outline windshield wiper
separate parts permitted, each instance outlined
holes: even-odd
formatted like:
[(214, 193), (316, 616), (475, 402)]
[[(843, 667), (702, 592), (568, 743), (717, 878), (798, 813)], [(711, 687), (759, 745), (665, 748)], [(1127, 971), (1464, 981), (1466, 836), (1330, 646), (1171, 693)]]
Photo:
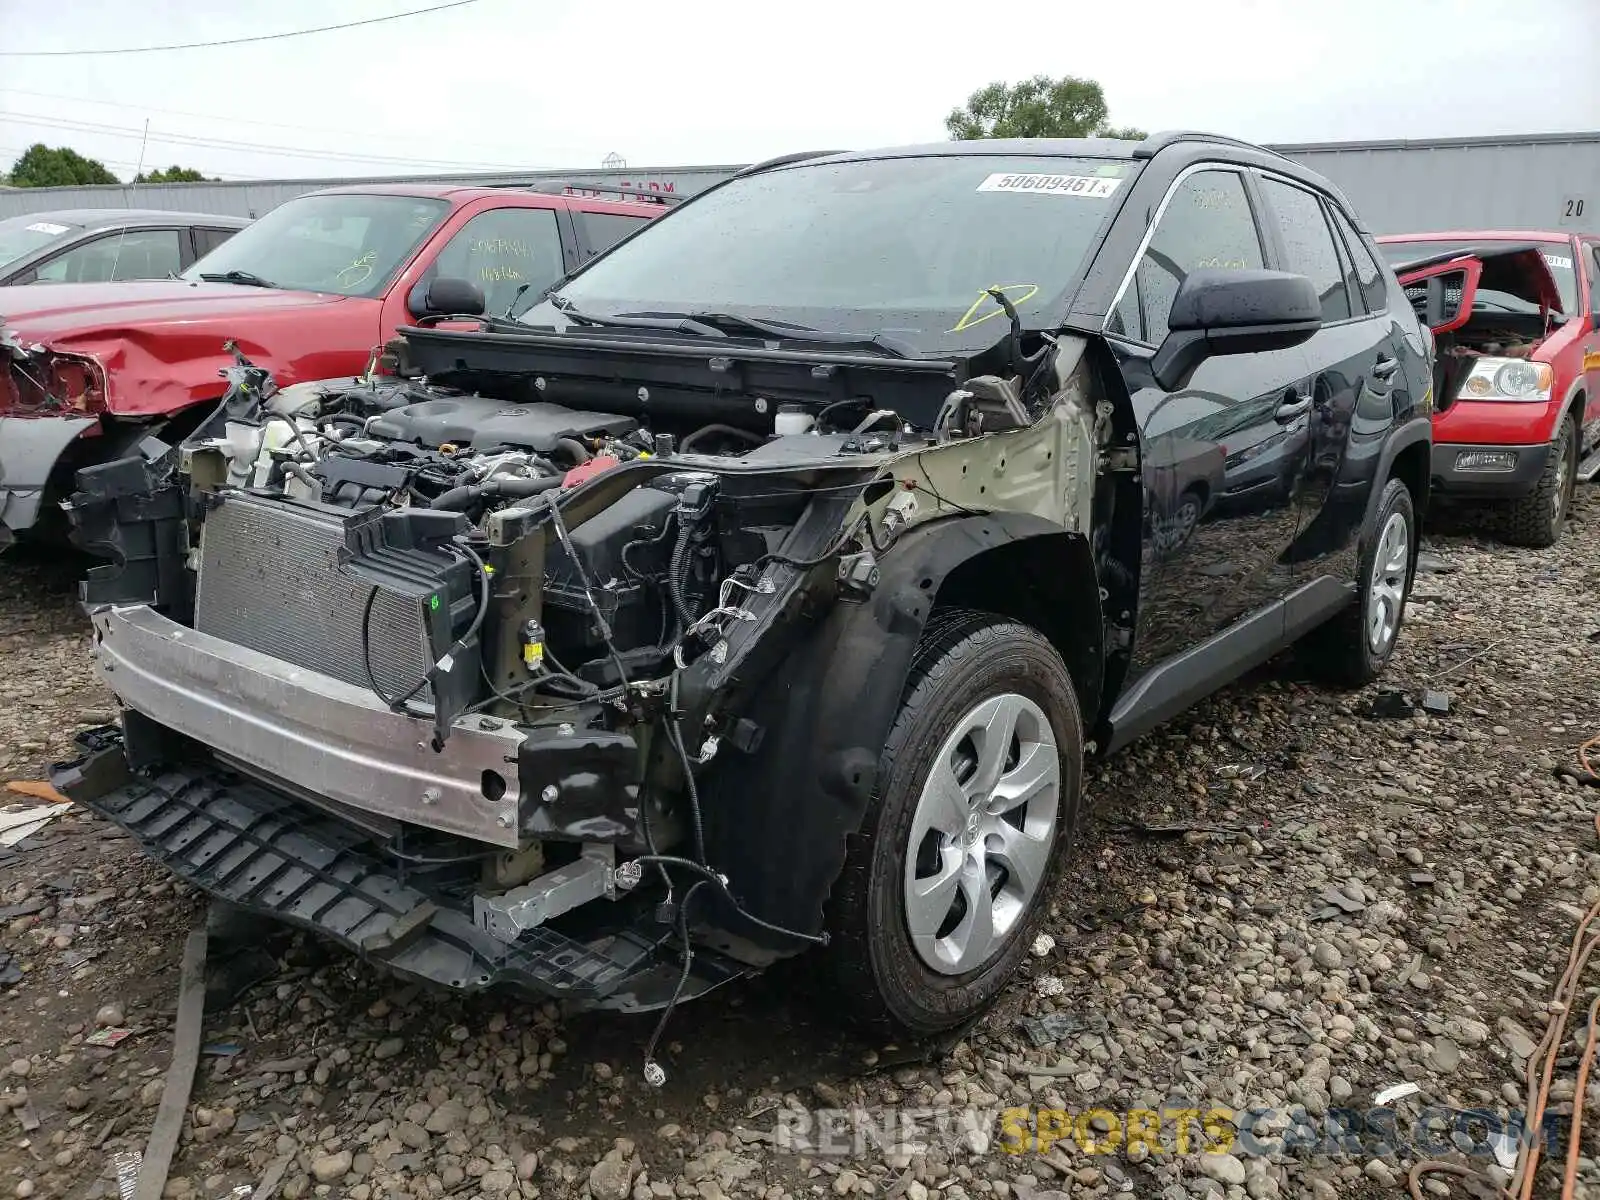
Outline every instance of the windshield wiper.
[(708, 311), (681, 313), (618, 314), (602, 316), (580, 312), (564, 296), (550, 295), (548, 301), (572, 322), (600, 327), (634, 327), (724, 337), (740, 334), (800, 343), (874, 348), (891, 357), (903, 359), (917, 357), (916, 348), (881, 334), (853, 334), (824, 331), (797, 324), (773, 321), (731, 313)]
[(200, 273), (199, 278), (204, 281), (213, 282), (223, 282), (265, 288), (277, 288), (276, 284), (261, 277), (251, 272), (237, 269), (232, 269), (225, 272), (215, 273)]
[(698, 311), (685, 315), (687, 319), (728, 331), (737, 330), (762, 336), (805, 343), (848, 346), (872, 346), (893, 357), (908, 358), (917, 356), (915, 348), (896, 339), (880, 334), (855, 334), (824, 331), (793, 323), (772, 321), (734, 313)]
[(684, 315), (668, 314), (662, 319), (647, 316), (611, 315), (602, 316), (579, 311), (566, 297), (550, 296), (548, 301), (569, 320), (577, 324), (603, 328), (642, 328), (699, 335), (726, 336), (724, 332), (709, 324)]

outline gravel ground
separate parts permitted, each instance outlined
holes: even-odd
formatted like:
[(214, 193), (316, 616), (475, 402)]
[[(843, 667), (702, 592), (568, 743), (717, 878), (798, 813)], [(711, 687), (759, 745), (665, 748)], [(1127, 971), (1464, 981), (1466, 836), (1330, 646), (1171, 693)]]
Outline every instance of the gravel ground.
[[(1092, 818), (1033, 957), (999, 1006), (958, 1041), (928, 1051), (871, 1044), (834, 1032), (816, 1006), (793, 1000), (806, 962), (691, 1003), (673, 1018), (663, 1090), (643, 1085), (639, 1057), (654, 1018), (561, 1014), (501, 997), (439, 997), (399, 983), (323, 945), (286, 934), (233, 961), (236, 983), (255, 965), (266, 978), (209, 1009), (204, 1056), (168, 1195), (247, 1196), (265, 1177), (281, 1197), (522, 1196), (713, 1200), (726, 1196), (950, 1196), (1324, 1197), (1399, 1194), (1417, 1150), (1406, 1141), (1421, 1106), (1506, 1110), (1520, 1105), (1520, 1078), (1580, 911), (1600, 896), (1594, 817), (1600, 793), (1555, 776), (1581, 740), (1600, 730), (1600, 490), (1588, 491), (1557, 549), (1512, 551), (1458, 532), (1429, 540), (1442, 570), (1421, 576), (1387, 686), (1451, 692), (1448, 715), (1366, 716), (1377, 689), (1339, 695), (1307, 684), (1291, 663), (1273, 663), (1091, 774)], [(118, 1157), (145, 1145), (169, 1058), (183, 933), (204, 917), (203, 901), (144, 860), (130, 841), (90, 817), (69, 814), (0, 860), (0, 945), (22, 977), (0, 987), (0, 1196), (113, 1197)], [(0, 779), (35, 779), (111, 707), (90, 674), (84, 623), (71, 600), (79, 562), (0, 558)], [(1180, 1147), (1172, 1117), (1155, 1145), (1117, 1137), (1129, 1109), (1275, 1110), (1237, 1121), (1270, 1149), (1297, 1115), (1371, 1106), (1378, 1091), (1401, 1082), (1421, 1090), (1395, 1103), (1398, 1148), (1313, 1146), (1255, 1155), (1212, 1116), (1213, 1151), (1199, 1154), (1200, 1129)], [(820, 1133), (807, 1112), (848, 1108), (873, 1128), (916, 1109), (920, 1129), (878, 1142)], [(1075, 1137), (1029, 1147), (1011, 1107), (1085, 1114)], [(101, 1026), (134, 1031), (112, 1049), (86, 1041)], [(1556, 1083), (1557, 1111), (1570, 1112), (1571, 1081)], [(1600, 1196), (1600, 1168), (1584, 1160), (1591, 1193)], [(1027, 1117), (1049, 1135), (1062, 1119)]]

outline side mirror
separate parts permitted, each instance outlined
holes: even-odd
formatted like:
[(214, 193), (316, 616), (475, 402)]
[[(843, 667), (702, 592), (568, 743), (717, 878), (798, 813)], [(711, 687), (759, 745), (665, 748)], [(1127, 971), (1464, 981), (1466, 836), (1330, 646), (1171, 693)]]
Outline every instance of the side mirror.
[(478, 316), (485, 312), (486, 302), (483, 290), (475, 283), (460, 278), (436, 277), (421, 282), (414, 287), (408, 297), (408, 307), (413, 316)]
[(1308, 340), (1322, 325), (1321, 303), (1312, 282), (1302, 275), (1259, 269), (1199, 269), (1190, 273), (1179, 287), (1168, 316), (1168, 333), (1151, 362), (1152, 375), (1163, 389), (1171, 392), (1184, 386), (1201, 363), (1210, 356), (1270, 351), (1295, 346)]

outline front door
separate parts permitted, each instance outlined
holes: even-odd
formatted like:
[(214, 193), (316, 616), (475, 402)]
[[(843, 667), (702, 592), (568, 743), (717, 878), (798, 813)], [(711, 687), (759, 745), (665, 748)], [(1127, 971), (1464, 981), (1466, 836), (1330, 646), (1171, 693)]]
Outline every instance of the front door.
[(1177, 290), (1190, 271), (1202, 268), (1260, 268), (1269, 264), (1243, 172), (1232, 168), (1208, 167), (1182, 177), (1164, 204), (1146, 250), (1118, 298), (1107, 325), (1141, 429), (1146, 497), (1146, 557), (1132, 671), (1136, 675), (1283, 597), (1292, 581), (1285, 557), (1296, 533), (1292, 485), (1304, 462), (1310, 397), (1302, 348), (1211, 358), (1202, 363), (1186, 386), (1168, 393), (1151, 377), (1150, 361), (1167, 332), (1166, 318)]
[(1587, 296), (1583, 316), (1575, 319), (1585, 319), (1587, 328), (1583, 346), (1582, 367), (1584, 371), (1587, 402), (1584, 419), (1586, 445), (1600, 448), (1600, 241), (1582, 243), (1584, 254), (1582, 261), (1588, 277)]

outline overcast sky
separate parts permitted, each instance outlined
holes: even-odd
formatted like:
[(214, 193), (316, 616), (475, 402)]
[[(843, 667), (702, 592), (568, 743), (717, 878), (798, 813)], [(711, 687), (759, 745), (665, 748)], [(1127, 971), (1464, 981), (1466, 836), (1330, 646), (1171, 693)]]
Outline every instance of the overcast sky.
[[(853, 148), (942, 139), (944, 114), (982, 84), (1040, 73), (1084, 75), (1102, 82), (1115, 124), (1200, 128), (1269, 143), (1600, 129), (1600, 0), (1119, 0), (994, 0), (889, 4), (857, 0), (790, 0), (786, 3), (478, 0), (460, 8), (357, 29), (227, 48), (91, 57), (0, 57), (0, 160), (8, 162), (28, 144), (69, 145), (130, 178), (148, 117), (147, 168), (176, 163), (225, 177), (288, 178), (505, 168), (597, 167), (613, 151), (633, 167), (745, 162), (796, 149)], [(439, 0), (276, 0), (271, 5), (183, 0), (0, 0), (0, 51), (115, 48), (277, 33), (423, 8)]]

